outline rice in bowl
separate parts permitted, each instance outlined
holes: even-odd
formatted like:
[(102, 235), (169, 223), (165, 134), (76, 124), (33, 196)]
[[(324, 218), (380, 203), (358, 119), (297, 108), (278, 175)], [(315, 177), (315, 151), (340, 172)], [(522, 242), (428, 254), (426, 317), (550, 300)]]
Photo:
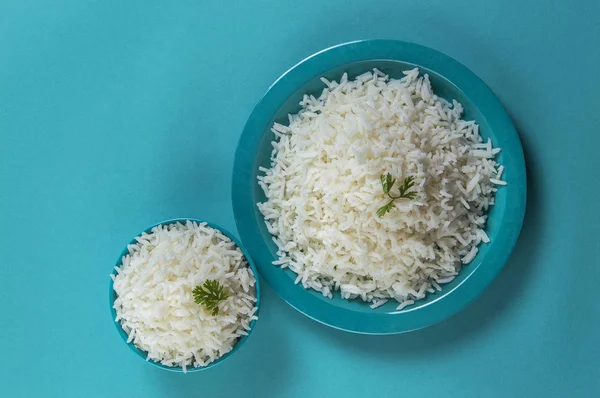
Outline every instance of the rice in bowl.
[[(185, 373), (189, 367), (205, 367), (231, 351), (241, 337), (247, 335), (257, 317), (257, 286), (254, 274), (240, 248), (228, 237), (205, 223), (187, 221), (157, 225), (151, 231), (136, 238), (136, 243), (129, 245), (127, 254), (123, 256), (122, 263), (111, 276), (116, 297), (113, 304), (117, 321), (128, 336), (128, 342), (146, 353), (147, 359), (169, 367), (180, 367)], [(207, 281), (216, 283), (223, 288), (225, 298), (215, 303), (215, 308), (197, 303), (194, 297), (194, 289), (202, 288)]]
[[(297, 273), (296, 282), (330, 297), (337, 289), (346, 300), (359, 297), (375, 308), (392, 299), (397, 301), (399, 311), (456, 278), (462, 266), (474, 260), (480, 244), (490, 242), (485, 229), (488, 208), (494, 204), (494, 195), (502, 181), (503, 167), (494, 160), (500, 149), (493, 147), (490, 139), (483, 143), (476, 122), (462, 120), (462, 106), (457, 102), (449, 103), (434, 94), (427, 75), (420, 76), (418, 69), (404, 72), (403, 79), (393, 79), (378, 70), (361, 75), (350, 82), (345, 73), (339, 82), (322, 80), (326, 86), (319, 98), (305, 94), (299, 114), (289, 115), (289, 126), (275, 123), (272, 129), (275, 137), (270, 168), (260, 168), (259, 183), (267, 199), (257, 205), (278, 249), (275, 264)], [(414, 199), (394, 201), (392, 208), (381, 217), (377, 211), (389, 202), (380, 178), (388, 173), (397, 181), (391, 192), (396, 195), (401, 182), (414, 177)]]

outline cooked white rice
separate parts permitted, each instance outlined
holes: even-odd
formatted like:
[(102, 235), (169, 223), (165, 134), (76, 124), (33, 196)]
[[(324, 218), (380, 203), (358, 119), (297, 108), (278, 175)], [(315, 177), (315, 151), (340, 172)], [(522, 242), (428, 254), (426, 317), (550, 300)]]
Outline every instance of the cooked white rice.
[[(121, 266), (116, 268), (117, 276), (111, 275), (117, 297), (114, 304), (117, 316), (115, 321), (119, 322), (135, 346), (147, 353), (147, 359), (159, 362), (166, 366), (187, 368), (205, 366), (232, 350), (239, 337), (247, 334), (251, 321), (256, 319), (255, 277), (240, 249), (226, 236), (206, 224), (187, 221), (185, 225), (180, 223), (154, 227), (150, 233), (137, 238), (137, 243), (128, 247), (129, 254), (123, 257)], [(214, 315), (203, 306), (195, 303), (192, 290), (207, 280), (216, 280), (227, 289), (229, 297), (220, 303), (218, 314)]]
[[(493, 160), (500, 149), (493, 148), (490, 140), (483, 142), (475, 122), (460, 119), (464, 108), (457, 102), (449, 103), (433, 94), (428, 75), (420, 76), (418, 68), (406, 72), (401, 80), (392, 79), (380, 71), (367, 72), (350, 82), (345, 73), (339, 82), (322, 79), (326, 86), (319, 98), (305, 94), (299, 114), (289, 115), (289, 127), (275, 122), (272, 129), (275, 136), (270, 168), (259, 168), (263, 174), (257, 178), (268, 200), (257, 204), (278, 248), (276, 265), (290, 269), (297, 274), (296, 282), (330, 297), (335, 289), (346, 299), (359, 297), (376, 308), (390, 298), (399, 301), (399, 310), (455, 279), (462, 266), (475, 258), (480, 242), (490, 242), (484, 230), (487, 209), (494, 204), (496, 186), (505, 184), (500, 178), (504, 169)], [(398, 180), (391, 193), (396, 194), (398, 185), (408, 176), (415, 177), (417, 195), (414, 200), (396, 200), (394, 209), (380, 218), (375, 212), (390, 200), (383, 192), (379, 176), (389, 172)]]

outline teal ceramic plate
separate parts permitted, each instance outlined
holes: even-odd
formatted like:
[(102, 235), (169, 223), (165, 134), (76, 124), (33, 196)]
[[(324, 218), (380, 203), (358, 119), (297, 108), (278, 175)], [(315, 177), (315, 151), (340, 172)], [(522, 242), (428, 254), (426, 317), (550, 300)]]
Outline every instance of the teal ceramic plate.
[[(516, 242), (522, 225), (526, 202), (526, 178), (524, 158), (518, 135), (508, 115), (490, 89), (467, 68), (451, 58), (435, 50), (411, 43), (387, 40), (367, 40), (343, 44), (326, 49), (311, 56), (290, 69), (274, 83), (253, 110), (245, 126), (236, 150), (233, 178), (233, 204), (235, 219), (240, 236), (254, 260), (261, 275), (279, 296), (299, 311), (313, 319), (330, 326), (353, 332), (369, 334), (389, 334), (406, 332), (434, 324), (458, 312), (482, 292), (497, 275), (507, 260)], [(298, 104), (305, 93), (320, 94), (325, 85), (318, 79), (323, 76), (330, 80), (338, 80), (345, 71), (352, 78), (375, 67), (393, 77), (401, 78), (402, 71), (416, 67), (428, 73), (435, 93), (448, 100), (457, 99), (465, 109), (464, 118), (478, 122), (483, 139), (490, 137), (494, 145), (503, 149), (497, 160), (506, 167), (504, 177), (508, 184), (496, 194), (496, 205), (491, 208), (486, 229), (492, 243), (481, 245), (477, 257), (465, 267), (454, 281), (443, 286), (443, 290), (401, 311), (396, 311), (396, 305), (391, 302), (374, 310), (360, 300), (344, 300), (337, 294), (331, 299), (324, 298), (321, 294), (294, 284), (295, 274), (271, 264), (276, 258), (276, 248), (255, 203), (266, 200), (256, 180), (259, 166), (269, 167), (269, 159), (272, 148), (270, 142), (275, 138), (270, 129), (274, 121), (288, 125), (287, 115), (300, 109)]]
[[(149, 234), (154, 226), (163, 225), (167, 225), (179, 222), (184, 224), (187, 220), (199, 223), (205, 223), (209, 226), (219, 231), (231, 239), (243, 252), (252, 270), (256, 277), (256, 283), (255, 287), (257, 300), (256, 304), (258, 308), (256, 314), (258, 317), (260, 310), (260, 282), (258, 276), (257, 270), (251, 258), (238, 239), (234, 237), (231, 233), (219, 226), (206, 221), (189, 218), (178, 218), (164, 221), (153, 225), (145, 229), (143, 232), (136, 236), (141, 236), (144, 232)], [(116, 310), (112, 307), (117, 296), (113, 288), (113, 281), (110, 277), (109, 290), (109, 296), (110, 314), (120, 336), (133, 352), (146, 361), (147, 356), (146, 352), (138, 348), (132, 343), (127, 343), (128, 336), (121, 326), (119, 322), (115, 322), (116, 316)], [(249, 337), (255, 326), (256, 320), (253, 320), (250, 324), (250, 329), (247, 335), (240, 338), (231, 351), (208, 365), (201, 367), (197, 367), (190, 366), (185, 370), (189, 373), (208, 369), (221, 363), (226, 359), (233, 355), (244, 343)], [(149, 360), (148, 363), (165, 370), (176, 372), (183, 372), (182, 367), (170, 367), (154, 361)], [(120, 254), (115, 266), (121, 266), (123, 257), (129, 252), (126, 246)], [(135, 236), (128, 244), (136, 244)], [(116, 276), (116, 270), (113, 269), (111, 273)]]

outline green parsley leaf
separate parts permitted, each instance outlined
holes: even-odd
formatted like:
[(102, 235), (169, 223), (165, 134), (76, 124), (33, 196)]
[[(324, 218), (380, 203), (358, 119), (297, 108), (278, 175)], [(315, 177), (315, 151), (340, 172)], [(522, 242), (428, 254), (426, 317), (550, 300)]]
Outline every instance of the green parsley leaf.
[(409, 190), (415, 185), (414, 176), (407, 177), (399, 188), (399, 196), (394, 196), (389, 193), (396, 181), (396, 179), (392, 178), (391, 174), (388, 173), (380, 176), (380, 181), (382, 185), (383, 192), (391, 199), (391, 201), (377, 210), (377, 216), (381, 217), (391, 210), (394, 206), (393, 202), (397, 199), (403, 198), (413, 200), (416, 196), (418, 192)]
[(217, 315), (219, 310), (218, 303), (228, 298), (229, 295), (223, 286), (216, 280), (206, 280), (203, 285), (195, 287), (193, 291), (194, 300), (197, 304), (204, 305), (208, 311), (212, 311), (212, 315)]

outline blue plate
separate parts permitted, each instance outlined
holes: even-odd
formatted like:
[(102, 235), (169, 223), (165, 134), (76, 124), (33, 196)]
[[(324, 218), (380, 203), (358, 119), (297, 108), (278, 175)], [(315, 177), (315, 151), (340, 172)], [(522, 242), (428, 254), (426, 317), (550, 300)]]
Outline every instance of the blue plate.
[[(369, 334), (391, 334), (405, 332), (429, 326), (454, 314), (463, 308), (483, 291), (497, 275), (508, 258), (517, 240), (524, 217), (526, 201), (526, 176), (524, 159), (520, 140), (509, 117), (491, 90), (467, 68), (451, 58), (435, 50), (411, 43), (388, 40), (367, 40), (343, 44), (326, 49), (309, 57), (290, 69), (274, 83), (253, 110), (245, 126), (236, 150), (233, 177), (233, 208), (239, 234), (257, 265), (260, 274), (281, 298), (305, 315), (324, 324), (347, 331)], [(402, 71), (417, 67), (429, 75), (435, 93), (448, 100), (457, 99), (465, 109), (464, 119), (477, 121), (484, 139), (490, 137), (494, 145), (503, 149), (497, 160), (505, 166), (504, 178), (508, 184), (497, 192), (496, 205), (491, 208), (486, 229), (492, 243), (481, 245), (477, 257), (462, 270), (454, 281), (443, 286), (443, 290), (401, 311), (396, 311), (396, 305), (391, 301), (374, 311), (360, 300), (344, 300), (336, 293), (333, 299), (324, 298), (321, 294), (294, 284), (295, 273), (271, 265), (276, 258), (276, 248), (255, 203), (266, 200), (257, 182), (258, 167), (270, 167), (271, 142), (275, 139), (270, 129), (274, 121), (288, 125), (287, 114), (296, 113), (301, 109), (298, 104), (305, 93), (319, 95), (325, 85), (318, 79), (323, 76), (330, 80), (338, 80), (345, 71), (352, 78), (375, 67), (395, 78), (403, 77)]]
[[(239, 241), (229, 232), (221, 227), (206, 221), (189, 218), (180, 218), (176, 219), (168, 220), (153, 225), (147, 228), (136, 237), (140, 236), (144, 233), (150, 233), (155, 226), (162, 225), (167, 225), (179, 222), (185, 224), (186, 220), (199, 223), (205, 223), (210, 227), (219, 231), (223, 234), (231, 239), (241, 250), (245, 256), (255, 276), (256, 282), (255, 286), (256, 296), (256, 305), (258, 308), (256, 314), (258, 316), (260, 309), (260, 284), (257, 271), (252, 259)], [(117, 295), (113, 287), (113, 281), (110, 277), (109, 290), (109, 296), (110, 314), (120, 336), (133, 352), (146, 361), (148, 353), (138, 348), (132, 343), (127, 343), (128, 336), (121, 326), (119, 322), (115, 322), (116, 316), (116, 312), (113, 305)], [(240, 337), (231, 351), (218, 359), (203, 367), (195, 367), (191, 366), (186, 369), (187, 372), (194, 372), (208, 369), (221, 363), (226, 359), (233, 355), (243, 344), (248, 338), (255, 326), (256, 320), (250, 322), (250, 330), (248, 330), (248, 335)], [(182, 367), (170, 367), (148, 359), (149, 363), (162, 369), (175, 372), (183, 372)], [(128, 252), (127, 245), (121, 253), (116, 263), (117, 268), (122, 265), (122, 259)], [(136, 244), (135, 236), (128, 244)], [(116, 276), (116, 270), (113, 269), (111, 273)]]

